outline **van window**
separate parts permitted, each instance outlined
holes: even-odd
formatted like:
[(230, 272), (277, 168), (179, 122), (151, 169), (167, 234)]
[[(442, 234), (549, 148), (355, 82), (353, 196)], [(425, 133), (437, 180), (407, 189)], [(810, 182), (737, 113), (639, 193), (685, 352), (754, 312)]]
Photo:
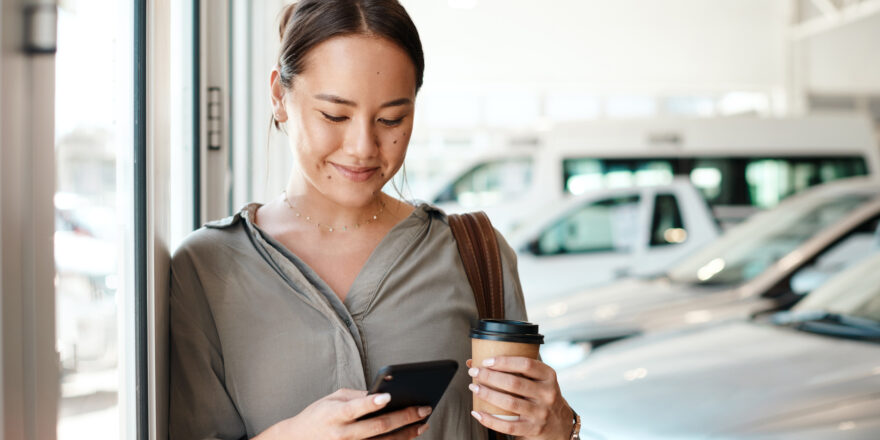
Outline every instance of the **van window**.
[(590, 191), (606, 188), (612, 188), (639, 185), (644, 186), (666, 184), (671, 183), (675, 170), (677, 159), (606, 159), (584, 158), (572, 158), (563, 160), (565, 184), (565, 191), (572, 194), (580, 194)]
[(765, 208), (773, 207), (787, 197), (812, 186), (842, 178), (867, 175), (867, 165), (862, 157), (790, 157), (788, 158), (729, 158), (697, 159), (690, 173), (691, 180), (711, 205), (744, 205)]
[(564, 191), (571, 194), (578, 194), (593, 190), (635, 185), (656, 185), (669, 183), (674, 175), (689, 176), (691, 181), (700, 191), (710, 205), (738, 205), (770, 208), (786, 197), (812, 186), (842, 178), (866, 175), (868, 171), (864, 158), (857, 156), (834, 156), (828, 157), (701, 158), (691, 157), (665, 158), (569, 158), (563, 160)]
[(469, 170), (447, 188), (434, 202), (438, 203), (454, 201), (465, 207), (485, 206), (515, 198), (526, 193), (532, 182), (533, 159), (529, 157), (505, 159), (481, 163)]
[(661, 246), (681, 243), (685, 241), (687, 237), (687, 233), (683, 223), (679, 205), (675, 196), (671, 194), (660, 194), (656, 196), (651, 229), (651, 246)]
[(538, 254), (543, 255), (552, 255), (597, 252), (629, 252), (635, 247), (638, 227), (638, 210), (640, 198), (638, 195), (603, 199), (580, 207), (543, 232), (538, 240)]

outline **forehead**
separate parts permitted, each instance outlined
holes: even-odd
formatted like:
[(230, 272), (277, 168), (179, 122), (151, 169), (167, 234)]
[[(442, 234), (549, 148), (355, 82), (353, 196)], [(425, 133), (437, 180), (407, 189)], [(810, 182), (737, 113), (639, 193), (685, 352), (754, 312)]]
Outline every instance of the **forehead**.
[(303, 86), (311, 92), (319, 93), (332, 93), (347, 99), (371, 99), (386, 100), (404, 97), (415, 98), (415, 67), (406, 52), (398, 45), (384, 38), (360, 35), (345, 35), (331, 38), (319, 44), (310, 50), (306, 57), (304, 70), (294, 81), (294, 89)]

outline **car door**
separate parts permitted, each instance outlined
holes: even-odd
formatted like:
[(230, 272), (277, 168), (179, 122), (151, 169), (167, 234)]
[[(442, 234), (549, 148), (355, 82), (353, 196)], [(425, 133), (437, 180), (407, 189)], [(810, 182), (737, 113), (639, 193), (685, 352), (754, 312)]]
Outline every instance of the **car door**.
[(617, 193), (611, 196), (591, 199), (564, 212), (548, 223), (535, 235), (526, 249), (521, 251), (519, 262), (519, 271), (525, 294), (528, 300), (542, 299), (609, 282), (632, 269), (633, 255), (637, 253), (645, 234), (642, 231), (647, 208), (641, 191), (636, 189), (628, 193)]

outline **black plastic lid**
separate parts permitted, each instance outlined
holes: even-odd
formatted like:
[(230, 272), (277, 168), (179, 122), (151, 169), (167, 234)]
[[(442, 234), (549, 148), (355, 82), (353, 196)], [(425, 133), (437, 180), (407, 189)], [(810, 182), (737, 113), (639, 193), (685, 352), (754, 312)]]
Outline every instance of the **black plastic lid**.
[(479, 321), (478, 328), (472, 328), (470, 334), (470, 338), (508, 342), (538, 344), (543, 344), (543, 335), (538, 333), (538, 325), (522, 321), (504, 320), (484, 319)]

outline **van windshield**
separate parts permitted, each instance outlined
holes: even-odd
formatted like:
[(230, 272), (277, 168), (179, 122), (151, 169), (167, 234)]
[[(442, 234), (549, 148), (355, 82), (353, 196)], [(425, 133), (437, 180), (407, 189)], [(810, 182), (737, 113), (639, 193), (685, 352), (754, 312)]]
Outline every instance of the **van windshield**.
[(674, 267), (666, 275), (674, 282), (693, 284), (737, 284), (750, 280), (825, 228), (839, 220), (872, 197), (867, 194), (845, 194), (820, 197), (806, 197), (776, 209), (758, 214), (729, 231), (719, 239)]

